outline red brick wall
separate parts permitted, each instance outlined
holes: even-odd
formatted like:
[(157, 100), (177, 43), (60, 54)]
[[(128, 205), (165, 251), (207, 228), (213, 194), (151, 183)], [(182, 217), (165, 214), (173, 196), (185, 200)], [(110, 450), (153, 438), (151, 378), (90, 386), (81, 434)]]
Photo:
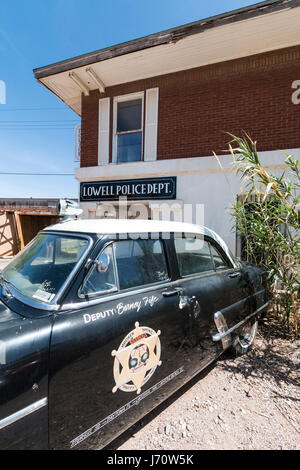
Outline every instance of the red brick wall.
[[(114, 96), (141, 91), (154, 87), (159, 87), (158, 159), (162, 159), (205, 156), (211, 155), (213, 150), (220, 154), (224, 152), (230, 139), (224, 132), (228, 132), (240, 135), (242, 130), (247, 131), (258, 143), (259, 151), (300, 147), (300, 105), (292, 105), (291, 96), (293, 91), (291, 85), (294, 80), (300, 80), (300, 45), (292, 48), (271, 52), (237, 60), (207, 66), (107, 88), (105, 94), (101, 94), (97, 91), (91, 92), (90, 96), (82, 98), (82, 157), (81, 166), (96, 166), (98, 157), (98, 101), (100, 97)], [(113, 106), (111, 101), (111, 127)]]

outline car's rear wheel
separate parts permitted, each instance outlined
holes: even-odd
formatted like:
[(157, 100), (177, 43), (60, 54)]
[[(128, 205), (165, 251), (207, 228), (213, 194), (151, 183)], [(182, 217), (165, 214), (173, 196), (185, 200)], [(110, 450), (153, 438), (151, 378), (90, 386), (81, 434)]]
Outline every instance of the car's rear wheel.
[(256, 321), (250, 323), (250, 322), (246, 323), (240, 330), (237, 336), (234, 341), (232, 348), (235, 354), (239, 356), (247, 353), (251, 348), (254, 342), (257, 331), (258, 323), (257, 319)]

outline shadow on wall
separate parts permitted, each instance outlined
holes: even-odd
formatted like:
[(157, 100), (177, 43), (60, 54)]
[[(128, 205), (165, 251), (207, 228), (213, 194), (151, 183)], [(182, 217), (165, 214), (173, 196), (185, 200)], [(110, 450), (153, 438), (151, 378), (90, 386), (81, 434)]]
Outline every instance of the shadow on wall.
[(15, 255), (18, 251), (18, 239), (15, 225), (14, 214), (13, 212), (0, 212), (0, 257), (7, 256), (11, 256)]
[(51, 214), (45, 215), (38, 212), (23, 213), (20, 211), (0, 211), (0, 257), (11, 256), (15, 255), (21, 250), (44, 228), (58, 222), (59, 216)]

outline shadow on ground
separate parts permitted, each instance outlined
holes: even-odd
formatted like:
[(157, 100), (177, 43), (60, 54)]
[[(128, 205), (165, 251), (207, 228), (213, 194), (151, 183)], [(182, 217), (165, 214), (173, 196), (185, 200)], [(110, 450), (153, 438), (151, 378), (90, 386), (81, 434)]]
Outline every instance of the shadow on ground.
[[(279, 389), (285, 384), (297, 387), (300, 385), (299, 372), (299, 367), (295, 364), (293, 362), (291, 358), (292, 353), (290, 351), (283, 355), (283, 352), (276, 349), (276, 340), (271, 342), (265, 343), (263, 349), (259, 347), (255, 348), (255, 347), (246, 355), (239, 357), (235, 362), (233, 356), (227, 352), (218, 359), (218, 367), (237, 375), (242, 375), (246, 380), (250, 377), (269, 381), (270, 385), (274, 381)], [(284, 397), (299, 401), (298, 399), (291, 397)], [(277, 391), (275, 395), (280, 396)]]

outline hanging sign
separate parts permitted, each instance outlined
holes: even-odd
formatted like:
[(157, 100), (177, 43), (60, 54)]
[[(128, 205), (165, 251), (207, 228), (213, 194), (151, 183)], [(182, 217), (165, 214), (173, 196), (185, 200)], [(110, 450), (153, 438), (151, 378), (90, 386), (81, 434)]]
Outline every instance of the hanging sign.
[(80, 183), (80, 202), (91, 201), (104, 201), (117, 200), (121, 197), (127, 197), (128, 200), (140, 200), (163, 199), (176, 199), (176, 177), (163, 177), (159, 178), (150, 178), (138, 179), (120, 180), (88, 182), (84, 182)]

